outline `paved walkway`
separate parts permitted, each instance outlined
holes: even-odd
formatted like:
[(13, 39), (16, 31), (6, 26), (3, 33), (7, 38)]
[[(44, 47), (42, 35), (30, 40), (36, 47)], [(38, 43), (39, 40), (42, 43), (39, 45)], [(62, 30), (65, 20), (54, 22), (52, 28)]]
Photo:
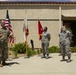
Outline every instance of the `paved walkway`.
[[(61, 62), (60, 63), (61, 57), (61, 55), (60, 57), (58, 53), (53, 53), (55, 54), (51, 54), (49, 55), (53, 58), (47, 59), (43, 58), (42, 60), (40, 56), (34, 56), (30, 58), (27, 58), (21, 57), (17, 59), (13, 59), (12, 61), (8, 61), (6, 62), (10, 64), (8, 65), (7, 65), (1, 68), (0, 66), (0, 75), (76, 75), (76, 53), (72, 53), (72, 61), (69, 63), (65, 62), (67, 61)], [(67, 57), (66, 58), (67, 60)]]

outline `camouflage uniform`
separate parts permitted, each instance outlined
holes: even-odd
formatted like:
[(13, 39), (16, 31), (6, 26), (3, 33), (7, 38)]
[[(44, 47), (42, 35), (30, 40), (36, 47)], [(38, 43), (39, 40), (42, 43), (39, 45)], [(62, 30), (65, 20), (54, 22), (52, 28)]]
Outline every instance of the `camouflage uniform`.
[(0, 62), (5, 62), (8, 57), (8, 38), (10, 34), (10, 31), (9, 30), (5, 28), (1, 28), (0, 31)]
[(71, 58), (71, 57), (70, 44), (71, 44), (72, 36), (71, 32), (67, 30), (63, 30), (61, 34), (61, 38), (60, 43), (61, 51), (63, 59), (64, 61), (65, 59), (66, 54), (68, 56), (68, 60), (72, 59)]
[(45, 55), (49, 56), (49, 51), (48, 50), (50, 38), (51, 38), (49, 33), (47, 32), (43, 32), (42, 35), (42, 48), (44, 58), (45, 56)]

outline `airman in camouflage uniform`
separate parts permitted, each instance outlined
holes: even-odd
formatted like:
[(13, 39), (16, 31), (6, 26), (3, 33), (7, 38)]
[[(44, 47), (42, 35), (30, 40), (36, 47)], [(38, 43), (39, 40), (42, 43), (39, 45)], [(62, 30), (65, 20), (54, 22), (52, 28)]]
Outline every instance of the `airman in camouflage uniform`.
[(63, 28), (62, 31), (60, 38), (60, 44), (62, 56), (62, 59), (63, 57), (62, 61), (65, 61), (65, 56), (68, 56), (68, 58), (67, 62), (70, 62), (71, 60), (71, 53), (70, 46), (72, 39), (72, 33), (65, 28)]
[[(49, 58), (49, 53), (48, 49), (49, 45), (49, 42), (51, 38), (50, 34), (47, 32), (47, 27), (44, 27), (44, 32), (42, 34), (42, 46), (43, 58), (46, 58), (44, 57)], [(46, 55), (48, 56), (45, 56)]]
[(5, 62), (8, 57), (8, 38), (10, 34), (10, 32), (5, 26), (5, 21), (2, 21), (1, 24), (2, 28), (0, 30), (0, 65), (1, 67), (6, 64)]

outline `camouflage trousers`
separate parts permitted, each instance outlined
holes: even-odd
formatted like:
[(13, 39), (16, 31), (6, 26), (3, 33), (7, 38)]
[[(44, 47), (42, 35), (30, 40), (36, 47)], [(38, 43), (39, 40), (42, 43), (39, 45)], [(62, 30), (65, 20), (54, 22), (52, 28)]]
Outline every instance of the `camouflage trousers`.
[(0, 45), (0, 61), (5, 61), (8, 57), (8, 46), (5, 42), (4, 44)]
[[(2, 48), (0, 47), (0, 63), (2, 61)], [(0, 45), (1, 46), (1, 45)]]
[(61, 50), (62, 56), (66, 56), (71, 57), (71, 55), (70, 44), (66, 44), (68, 45), (62, 45), (60, 46)]
[(49, 55), (49, 49), (48, 51), (49, 43), (42, 43), (42, 49), (43, 55)]

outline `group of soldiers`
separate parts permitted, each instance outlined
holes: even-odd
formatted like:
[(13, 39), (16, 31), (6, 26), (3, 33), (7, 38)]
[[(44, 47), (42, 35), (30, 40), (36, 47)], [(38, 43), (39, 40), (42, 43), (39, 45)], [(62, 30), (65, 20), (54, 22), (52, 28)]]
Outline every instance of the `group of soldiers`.
[[(71, 32), (71, 31), (68, 30), (68, 27), (63, 26), (61, 29), (61, 32), (59, 34), (59, 43), (60, 51), (62, 56), (62, 60), (60, 61), (66, 61), (65, 58), (66, 55), (68, 57), (67, 62), (71, 62), (71, 52), (70, 47), (72, 40), (72, 36), (73, 36)], [(49, 58), (49, 53), (48, 48), (49, 46), (49, 42), (51, 38), (51, 36), (47, 31), (47, 27), (44, 27), (44, 32), (42, 34), (42, 45), (43, 57), (41, 58)]]
[[(0, 28), (0, 67), (1, 67), (6, 64), (8, 63), (5, 62), (8, 57), (8, 38), (11, 37), (10, 32), (5, 26), (5, 21), (1, 21), (1, 24), (2, 28)], [(65, 28), (61, 28), (61, 32), (59, 34), (59, 38), (60, 38), (59, 42), (60, 50), (62, 57), (62, 61), (65, 61), (65, 57), (67, 54), (68, 58), (67, 62), (69, 62), (71, 61), (71, 55), (70, 46), (72, 39), (72, 33), (68, 30)], [(48, 28), (46, 27), (44, 27), (44, 30), (42, 34), (42, 41), (41, 39), (42, 46), (42, 50), (43, 56), (40, 58), (46, 58), (46, 59), (50, 58), (49, 55), (48, 46), (49, 48), (49, 42), (51, 38), (51, 35), (47, 32)]]

